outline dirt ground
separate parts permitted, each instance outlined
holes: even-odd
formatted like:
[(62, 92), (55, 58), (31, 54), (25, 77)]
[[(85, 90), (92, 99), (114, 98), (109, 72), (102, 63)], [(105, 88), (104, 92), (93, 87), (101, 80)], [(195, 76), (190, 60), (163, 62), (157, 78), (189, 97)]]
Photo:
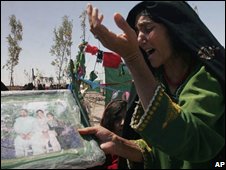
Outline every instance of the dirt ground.
[(101, 93), (93, 92), (87, 92), (84, 97), (84, 100), (86, 104), (88, 112), (91, 114), (89, 114), (90, 122), (91, 126), (99, 124), (102, 117), (103, 111), (104, 111), (105, 103), (104, 97)]

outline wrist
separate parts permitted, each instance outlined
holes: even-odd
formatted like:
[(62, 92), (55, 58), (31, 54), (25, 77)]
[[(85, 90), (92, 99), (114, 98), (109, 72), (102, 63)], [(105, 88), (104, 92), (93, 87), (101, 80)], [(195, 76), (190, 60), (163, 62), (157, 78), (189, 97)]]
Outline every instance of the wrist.
[(122, 58), (125, 60), (125, 61), (127, 65), (134, 64), (135, 63), (136, 64), (142, 57), (143, 59), (142, 54), (138, 49), (137, 51)]
[(112, 137), (112, 142), (114, 143), (113, 154), (114, 155), (120, 155), (120, 152), (119, 152), (122, 142), (120, 139), (121, 138), (117, 135), (115, 133)]
[(114, 146), (114, 154), (130, 160), (133, 161), (138, 162), (142, 162), (143, 160), (142, 153), (138, 145), (132, 141), (130, 140), (128, 140), (116, 135), (115, 134), (112, 138), (112, 142), (113, 141), (115, 145)]

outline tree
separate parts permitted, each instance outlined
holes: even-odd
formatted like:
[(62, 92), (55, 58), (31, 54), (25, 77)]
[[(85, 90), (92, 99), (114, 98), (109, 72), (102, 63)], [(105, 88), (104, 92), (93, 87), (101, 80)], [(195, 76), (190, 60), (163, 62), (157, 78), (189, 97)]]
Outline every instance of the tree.
[(82, 77), (83, 79), (86, 73), (85, 61), (85, 57), (84, 48), (87, 43), (85, 39), (86, 27), (86, 12), (84, 9), (83, 11), (79, 17), (80, 18), (80, 22), (82, 33), (83, 34), (79, 37), (82, 38), (82, 42), (79, 46), (79, 50), (77, 55), (76, 58), (75, 68), (76, 80), (77, 93), (80, 93), (80, 88), (81, 82), (80, 78)]
[(42, 77), (44, 77), (43, 72), (42, 72), (37, 68), (35, 68), (35, 77), (36, 81), (40, 81), (42, 84)]
[(52, 62), (51, 64), (56, 67), (56, 71), (58, 83), (59, 86), (61, 83), (61, 79), (65, 76), (67, 75), (67, 64), (69, 60), (68, 58), (71, 57), (72, 36), (72, 29), (73, 25), (71, 20), (70, 22), (68, 19), (68, 16), (65, 16), (64, 15), (62, 24), (58, 29), (54, 28), (54, 46), (53, 44), (50, 51), (51, 55), (57, 56), (56, 57)]
[(15, 15), (11, 15), (9, 18), (9, 24), (11, 27), (11, 34), (8, 35), (8, 37), (6, 37), (9, 44), (8, 51), (9, 55), (9, 59), (8, 59), (6, 64), (3, 66), (3, 70), (6, 66), (6, 69), (10, 71), (10, 86), (14, 86), (13, 76), (14, 68), (19, 62), (19, 55), (22, 49), (19, 45), (19, 42), (22, 41), (22, 36), (23, 28), (21, 22), (16, 20), (16, 16)]
[(85, 42), (86, 30), (86, 10), (83, 10), (83, 11), (79, 17), (81, 19), (80, 22), (82, 33), (81, 37), (79, 37), (83, 39), (83, 42)]
[(32, 82), (32, 76), (25, 68), (24, 71), (24, 75), (26, 76), (29, 83)]

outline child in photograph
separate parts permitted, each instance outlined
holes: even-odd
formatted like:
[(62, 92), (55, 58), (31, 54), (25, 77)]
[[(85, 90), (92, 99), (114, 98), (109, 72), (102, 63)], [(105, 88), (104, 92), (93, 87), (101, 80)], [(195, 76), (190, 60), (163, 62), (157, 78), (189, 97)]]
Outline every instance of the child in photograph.
[(57, 130), (59, 126), (58, 122), (54, 115), (51, 113), (47, 113), (47, 115), (46, 115), (48, 120), (47, 123), (49, 127), (48, 136), (49, 134), (49, 140), (52, 147), (53, 151), (60, 151), (61, 149), (60, 143), (59, 143), (57, 138), (58, 134), (57, 135)]

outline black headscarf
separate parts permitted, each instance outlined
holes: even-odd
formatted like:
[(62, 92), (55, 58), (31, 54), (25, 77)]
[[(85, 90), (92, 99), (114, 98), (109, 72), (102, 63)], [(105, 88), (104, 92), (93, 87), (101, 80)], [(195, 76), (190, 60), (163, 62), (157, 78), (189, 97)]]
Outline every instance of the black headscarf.
[(128, 24), (135, 30), (135, 23), (137, 15), (141, 13), (144, 15), (148, 15), (155, 22), (164, 24), (167, 28), (172, 37), (174, 42), (177, 42), (182, 48), (187, 50), (191, 55), (193, 57), (202, 61), (204, 65), (206, 65), (208, 70), (217, 78), (220, 83), (222, 87), (222, 91), (224, 92), (225, 86), (225, 49), (217, 40), (201, 20), (195, 11), (184, 1), (147, 1), (137, 4), (129, 13), (127, 19)]
[[(135, 30), (136, 17), (140, 14), (144, 15), (148, 15), (154, 21), (165, 25), (172, 37), (173, 43), (177, 43), (180, 47), (190, 54), (193, 58), (201, 61), (206, 67), (217, 79), (221, 85), (223, 94), (225, 90), (225, 49), (217, 40), (201, 20), (194, 10), (184, 1), (145, 1), (136, 5), (129, 13), (127, 19), (128, 24)], [(133, 112), (135, 107), (135, 103), (131, 102), (129, 109), (128, 109), (124, 125), (123, 133), (123, 137), (130, 139), (136, 139), (140, 136), (129, 126)], [(120, 157), (119, 162), (119, 169), (127, 169), (126, 160)], [(145, 52), (141, 49), (144, 56), (145, 60), (149, 67), (154, 74), (155, 69), (151, 66), (149, 62), (145, 56), (146, 56)], [(138, 101), (138, 96), (135, 94), (133, 95), (137, 96), (130, 100)], [(141, 169), (142, 164), (137, 166)], [(136, 93), (135, 89), (132, 91)]]

